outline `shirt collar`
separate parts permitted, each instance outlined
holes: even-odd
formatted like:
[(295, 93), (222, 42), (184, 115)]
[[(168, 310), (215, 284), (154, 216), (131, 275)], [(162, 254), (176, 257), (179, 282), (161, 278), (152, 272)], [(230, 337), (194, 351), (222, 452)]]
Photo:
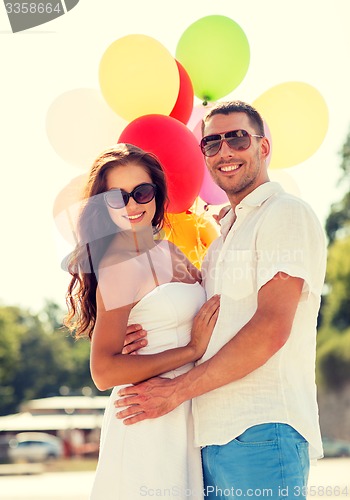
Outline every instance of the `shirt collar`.
[[(253, 208), (261, 206), (265, 201), (275, 194), (284, 192), (282, 187), (279, 183), (271, 181), (264, 183), (259, 186), (245, 197), (236, 207), (244, 207), (244, 206)], [(235, 219), (235, 215), (231, 207), (226, 215), (222, 218), (220, 222), (221, 230), (221, 234), (226, 236)]]
[(256, 207), (260, 206), (268, 199), (275, 194), (284, 192), (282, 187), (279, 183), (270, 181), (265, 183), (264, 183), (259, 186), (245, 197), (238, 206), (242, 206), (246, 205), (247, 206)]

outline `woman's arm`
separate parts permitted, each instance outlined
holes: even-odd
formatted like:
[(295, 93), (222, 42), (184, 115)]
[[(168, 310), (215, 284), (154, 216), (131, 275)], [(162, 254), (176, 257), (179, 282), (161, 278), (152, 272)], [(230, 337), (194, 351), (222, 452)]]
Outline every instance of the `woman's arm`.
[(156, 354), (133, 356), (122, 353), (129, 315), (132, 308), (132, 304), (110, 310), (106, 310), (99, 290), (97, 290), (97, 318), (92, 338), (90, 362), (91, 374), (95, 384), (99, 390), (106, 390), (116, 385), (129, 384), (134, 384), (176, 368), (200, 358), (205, 351), (217, 319), (219, 304), (219, 298), (215, 296), (205, 303), (197, 315), (193, 325), (190, 342), (185, 346), (172, 349)]

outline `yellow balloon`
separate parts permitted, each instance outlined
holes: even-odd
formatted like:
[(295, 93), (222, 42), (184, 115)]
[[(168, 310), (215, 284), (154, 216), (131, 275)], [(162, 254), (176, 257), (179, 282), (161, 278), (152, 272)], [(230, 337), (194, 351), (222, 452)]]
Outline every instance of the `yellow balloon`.
[(314, 154), (323, 141), (327, 132), (329, 119), (327, 105), (320, 92), (311, 85), (301, 82), (287, 82), (272, 87), (254, 101), (253, 105), (260, 113), (268, 125), (271, 133), (273, 148), (271, 160), (269, 168), (285, 168), (293, 166), (304, 161)]
[(102, 93), (109, 106), (119, 115), (130, 122), (140, 116), (150, 114), (160, 114), (169, 115), (173, 108), (177, 99), (180, 85), (179, 74), (175, 59), (165, 47), (155, 39), (145, 35), (128, 35), (113, 42), (105, 51), (99, 64), (99, 80)]
[(170, 224), (164, 224), (164, 229), (167, 239), (179, 247), (180, 249), (197, 268), (200, 268), (205, 254), (211, 242), (218, 237), (218, 231), (213, 224), (202, 216), (192, 213), (184, 213), (172, 214), (168, 213), (166, 217)]

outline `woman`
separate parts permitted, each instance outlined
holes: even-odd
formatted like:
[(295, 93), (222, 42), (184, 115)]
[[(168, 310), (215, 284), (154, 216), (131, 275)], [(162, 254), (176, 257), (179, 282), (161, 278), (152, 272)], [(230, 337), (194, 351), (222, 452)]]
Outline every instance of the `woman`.
[[(127, 426), (115, 418), (114, 400), (121, 385), (134, 384), (159, 374), (168, 377), (174, 377), (186, 371), (204, 354), (218, 314), (219, 298), (214, 297), (205, 303), (205, 293), (200, 284), (200, 273), (175, 246), (156, 237), (162, 227), (167, 199), (164, 173), (156, 157), (130, 144), (119, 144), (99, 155), (92, 166), (84, 195), (85, 203), (78, 222), (79, 244), (70, 261), (69, 268), (72, 278), (67, 295), (69, 310), (67, 323), (74, 327), (76, 336), (89, 336), (91, 340), (91, 373), (95, 384), (101, 391), (113, 388), (102, 425), (99, 461), (90, 500), (131, 500), (150, 495), (174, 495), (178, 498), (202, 497), (202, 478), (200, 450), (193, 447), (193, 428), (190, 401), (160, 419), (146, 421), (134, 426)], [(139, 323), (148, 331), (148, 345), (133, 356), (122, 353), (128, 324)]]

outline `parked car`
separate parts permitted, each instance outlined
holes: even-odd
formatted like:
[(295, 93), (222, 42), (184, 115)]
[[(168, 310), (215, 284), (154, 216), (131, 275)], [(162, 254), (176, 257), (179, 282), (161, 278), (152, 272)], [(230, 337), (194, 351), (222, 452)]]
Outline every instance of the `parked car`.
[(324, 453), (324, 457), (350, 457), (350, 442), (345, 441), (331, 438), (327, 437), (322, 438)]
[(23, 432), (18, 434), (9, 441), (9, 446), (8, 455), (12, 463), (13, 462), (43, 462), (52, 459), (56, 459), (63, 456), (63, 445), (61, 440), (53, 435), (41, 432)]

